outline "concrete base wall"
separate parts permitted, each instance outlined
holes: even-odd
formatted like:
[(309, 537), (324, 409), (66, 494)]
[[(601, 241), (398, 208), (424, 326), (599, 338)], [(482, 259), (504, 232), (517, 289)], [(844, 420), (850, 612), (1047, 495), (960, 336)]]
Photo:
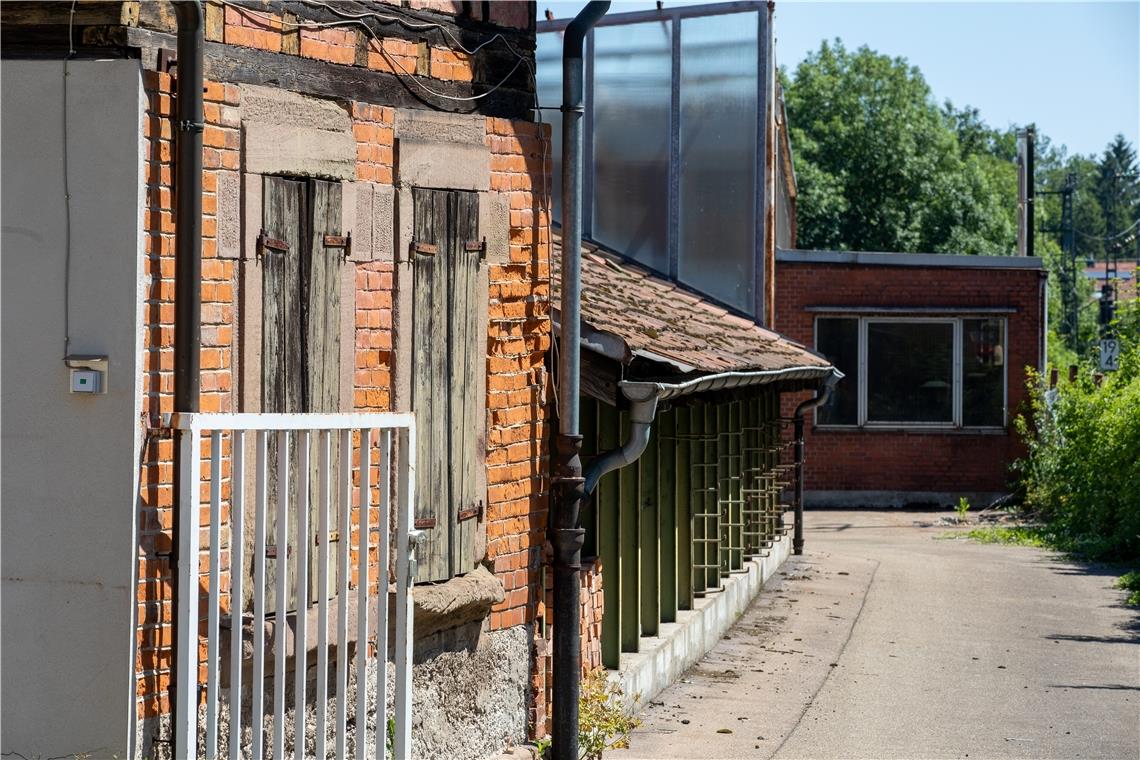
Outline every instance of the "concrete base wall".
[(736, 621), (792, 551), (790, 534), (774, 543), (768, 556), (745, 562), (745, 569), (726, 577), (723, 590), (695, 600), (693, 611), (678, 611), (678, 622), (661, 624), (659, 637), (641, 637), (641, 650), (638, 654), (622, 654), (619, 670), (609, 676), (621, 686), (628, 706), (645, 705), (714, 647), (731, 625)]
[(958, 506), (959, 499), (964, 497), (968, 500), (973, 510), (983, 509), (1007, 494), (1000, 492), (943, 492), (870, 490), (848, 491), (824, 491), (805, 491), (804, 502), (806, 508), (913, 508), (917, 507), (938, 508), (953, 508)]

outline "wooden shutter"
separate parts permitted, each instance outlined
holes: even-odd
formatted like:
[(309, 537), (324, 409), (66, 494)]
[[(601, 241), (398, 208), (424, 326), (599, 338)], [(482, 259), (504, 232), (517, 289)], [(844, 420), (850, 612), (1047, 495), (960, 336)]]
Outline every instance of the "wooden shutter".
[(478, 195), (468, 192), (451, 193), (450, 207), (453, 211), (448, 263), (450, 283), (448, 313), (451, 336), (449, 379), (450, 524), (454, 533), (451, 550), (452, 575), (471, 571), (479, 558), (473, 557), (475, 532), (481, 505), (477, 498), (477, 447), (483, 439), (483, 419), (477, 412), (483, 401), (477, 398), (478, 373), (484, 371), (485, 361), (481, 361), (486, 346), (486, 329), (480, 330), (477, 285), (481, 251), (476, 243), (478, 234)]
[[(262, 271), (262, 324), (261, 383), (262, 411), (276, 413), (337, 412), (340, 406), (340, 282), (343, 248), (325, 246), (325, 235), (339, 236), (341, 215), (341, 189), (339, 183), (266, 176), (263, 185), (262, 245), (258, 246)], [(277, 440), (275, 435), (269, 438), (268, 498), (268, 543), (276, 545)], [(316, 490), (317, 442), (314, 438), (310, 452), (310, 534), (315, 540), (317, 499)], [(274, 551), (296, 556), (295, 513), (291, 510), (287, 546)], [(291, 483), (297, 485), (298, 437), (292, 436), (289, 455), (293, 468)], [(267, 579), (271, 587), (275, 583), (277, 563), (271, 559), (267, 564)], [(311, 551), (310, 579), (315, 579), (317, 552)], [(293, 598), (295, 567), (290, 563), (288, 584)], [(334, 443), (332, 473), (338, 472), (335, 461), (339, 454)], [(268, 595), (266, 608), (273, 612), (274, 596)], [(291, 504), (297, 495), (290, 493)]]
[(428, 540), (418, 549), (419, 581), (443, 580), (471, 570), (478, 558), (472, 557), (478, 512), (477, 489), (478, 444), (482, 439), (481, 399), (477, 398), (478, 373), (485, 370), (482, 358), (485, 330), (478, 329), (478, 284), (479, 250), (465, 244), (477, 238), (478, 198), (475, 193), (414, 189), (414, 263), (412, 400), (418, 426), (416, 527), (428, 531)]

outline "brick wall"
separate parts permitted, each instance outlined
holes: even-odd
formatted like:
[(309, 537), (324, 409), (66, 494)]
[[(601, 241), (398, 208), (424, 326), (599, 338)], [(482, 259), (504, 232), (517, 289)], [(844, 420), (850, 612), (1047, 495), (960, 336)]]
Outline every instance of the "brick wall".
[[(917, 307), (1013, 307), (1017, 312), (1005, 315), (1008, 320), (1007, 377), (1009, 423), (1026, 403), (1025, 368), (1040, 365), (1042, 271), (1026, 269), (960, 268), (803, 263), (782, 261), (777, 264), (776, 329), (795, 340), (812, 347), (814, 313), (805, 310), (812, 306)], [(806, 463), (806, 491), (860, 491), (990, 492), (1006, 490), (1009, 481), (1008, 466), (1023, 452), (1010, 424), (1004, 433), (936, 432), (814, 429), (810, 412), (805, 427)], [(798, 403), (811, 394), (784, 394), (783, 414), (790, 417)]]
[[(551, 343), (549, 220), (549, 127), (522, 120), (487, 118), (486, 143), (491, 152), (491, 189), (509, 198), (509, 261), (490, 267), (487, 348), (487, 556), (507, 593), (490, 615), (491, 630), (545, 622), (542, 582), (549, 480), (547, 416), (553, 412), (544, 357)], [(174, 247), (172, 129), (174, 83), (169, 75), (148, 71), (144, 82), (149, 102), (146, 117), (146, 316), (144, 402), (150, 429), (141, 470), (137, 654), (138, 717), (152, 717), (169, 710), (172, 581), (169, 554), (173, 539), (173, 440), (161, 432), (161, 414), (173, 411)], [(234, 364), (238, 274), (236, 260), (218, 257), (218, 176), (241, 168), (240, 89), (234, 84), (208, 82), (206, 92), (203, 160), (202, 411), (235, 411)], [(417, 66), (417, 47), (400, 40), (368, 41), (349, 28), (291, 31), (279, 16), (253, 15), (228, 6), (213, 22), (212, 40), (388, 70)], [(352, 404), (357, 411), (386, 411), (392, 409), (393, 267), (389, 262), (355, 263), (355, 339)], [(394, 109), (379, 103), (349, 103), (357, 149), (356, 180), (390, 186), (394, 184)], [(463, 53), (431, 48), (427, 62), (431, 77), (469, 81), (475, 78), (473, 61)], [(532, 681), (537, 684), (547, 681), (541, 638), (536, 634)], [(544, 691), (536, 688), (532, 724), (543, 734), (547, 709)], [(222, 523), (228, 522), (229, 482), (223, 482)], [(229, 443), (222, 452), (222, 477), (229, 478)], [(222, 589), (228, 588), (228, 552), (223, 551)], [(222, 595), (222, 615), (229, 613), (229, 599)], [(492, 8), (492, 18), (509, 12)], [(202, 456), (210, 456), (208, 439)]]

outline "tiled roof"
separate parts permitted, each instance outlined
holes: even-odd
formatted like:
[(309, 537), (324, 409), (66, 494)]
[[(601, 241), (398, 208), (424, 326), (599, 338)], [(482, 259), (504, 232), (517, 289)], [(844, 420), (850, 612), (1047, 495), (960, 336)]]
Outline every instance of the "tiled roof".
[[(784, 370), (801, 367), (829, 368), (829, 362), (797, 343), (732, 312), (706, 298), (651, 271), (588, 243), (584, 243), (582, 261), (582, 321), (588, 328), (620, 337), (633, 356), (667, 364), (684, 373), (709, 373)], [(556, 306), (559, 298), (561, 251), (560, 239), (555, 237), (553, 246), (554, 292)]]

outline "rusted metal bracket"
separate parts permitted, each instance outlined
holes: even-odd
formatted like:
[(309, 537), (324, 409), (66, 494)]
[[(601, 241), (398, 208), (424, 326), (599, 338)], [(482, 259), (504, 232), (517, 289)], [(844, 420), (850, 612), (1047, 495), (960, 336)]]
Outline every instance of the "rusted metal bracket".
[(457, 521), (462, 522), (474, 518), (478, 518), (479, 521), (482, 521), (484, 509), (484, 503), (480, 500), (470, 507), (459, 511), (457, 515)]
[(439, 254), (439, 249), (437, 245), (427, 243), (418, 241), (412, 241), (411, 246), (411, 253), (432, 256)]
[(486, 239), (485, 237), (480, 241), (466, 241), (464, 244), (464, 250), (469, 253), (479, 253), (479, 260), (482, 262), (486, 260), (487, 248)]
[(415, 520), (414, 524), (414, 528), (418, 530), (425, 529), (423, 530), (435, 528), (437, 523), (436, 518), (420, 518)]
[(283, 254), (288, 252), (289, 248), (289, 244), (282, 240), (269, 237), (267, 231), (262, 229), (258, 236), (256, 244), (256, 256), (259, 261), (265, 254)]
[(351, 257), (351, 242), (352, 244), (351, 231), (342, 236), (338, 235), (325, 234), (323, 237), (323, 245), (327, 248), (343, 248), (342, 257), (345, 261)]
[[(278, 548), (275, 544), (270, 544), (265, 546), (265, 555), (267, 559), (278, 559)], [(291, 557), (293, 553), (293, 546), (286, 546), (286, 557)]]

